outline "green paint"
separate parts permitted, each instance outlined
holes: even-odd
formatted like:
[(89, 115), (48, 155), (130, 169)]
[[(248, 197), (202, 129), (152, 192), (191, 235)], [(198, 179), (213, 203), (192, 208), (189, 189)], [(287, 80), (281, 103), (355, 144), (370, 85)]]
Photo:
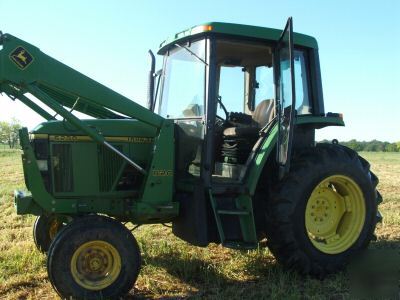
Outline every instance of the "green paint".
[[(273, 29), (271, 28), (229, 23), (211, 22), (198, 25), (178, 33), (164, 41), (160, 45), (159, 54), (164, 54), (169, 47), (191, 37), (198, 37), (206, 32), (211, 33), (223, 34), (253, 39), (257, 39), (274, 42), (277, 42), (282, 32), (282, 29)], [(294, 43), (295, 45), (318, 49), (318, 45), (316, 39), (310, 36), (298, 33), (294, 33)], [(211, 31), (204, 31), (200, 28), (210, 26), (212, 27)]]
[(312, 125), (317, 129), (329, 126), (345, 126), (345, 124), (342, 118), (336, 117), (321, 116), (305, 115), (300, 115), (302, 116), (298, 116), (295, 120), (295, 124), (299, 125), (303, 125), (307, 124)]
[[(136, 137), (149, 137), (154, 138), (157, 133), (157, 129), (142, 122), (130, 119), (120, 120), (111, 119), (107, 120), (103, 119), (97, 119), (89, 120), (84, 120), (84, 122), (88, 126), (103, 134), (105, 137), (116, 136), (127, 137), (131, 136)], [(32, 133), (37, 134), (62, 135), (77, 136), (86, 134), (81, 130), (77, 129), (67, 122), (57, 121), (48, 121), (50, 122), (41, 123), (33, 129)]]
[(267, 137), (263, 142), (251, 164), (247, 173), (245, 180), (245, 186), (249, 189), (249, 194), (253, 196), (255, 191), (264, 166), (270, 154), (275, 146), (277, 141), (278, 127), (276, 124), (272, 129)]

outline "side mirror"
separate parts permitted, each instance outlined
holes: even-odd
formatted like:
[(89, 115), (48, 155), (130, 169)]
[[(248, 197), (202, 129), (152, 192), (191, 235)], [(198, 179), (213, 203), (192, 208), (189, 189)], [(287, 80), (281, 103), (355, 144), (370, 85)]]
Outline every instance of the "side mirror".
[(152, 51), (150, 49), (148, 52), (150, 56), (150, 65), (151, 65), (149, 73), (148, 82), (147, 102), (147, 108), (152, 111), (153, 111), (154, 107), (154, 101), (155, 103), (154, 94), (154, 84), (155, 76), (154, 78), (155, 72), (155, 57)]

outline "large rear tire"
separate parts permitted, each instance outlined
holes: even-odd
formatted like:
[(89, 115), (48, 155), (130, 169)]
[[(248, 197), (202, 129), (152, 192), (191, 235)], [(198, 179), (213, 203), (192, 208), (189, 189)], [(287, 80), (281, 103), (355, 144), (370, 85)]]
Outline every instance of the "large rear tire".
[(286, 267), (296, 270), (304, 274), (309, 274), (319, 277), (335, 272), (341, 269), (361, 251), (367, 247), (374, 234), (376, 224), (379, 220), (377, 208), (382, 199), (376, 189), (378, 178), (370, 171), (368, 162), (351, 149), (338, 145), (320, 144), (315, 147), (306, 149), (293, 157), (291, 171), (277, 186), (273, 187), (267, 203), (266, 222), (268, 246), (278, 261)]
[(129, 230), (116, 220), (102, 216), (89, 216), (74, 220), (62, 230), (50, 246), (47, 264), (49, 278), (54, 288), (63, 299), (117, 299), (129, 292), (136, 280), (140, 270), (141, 261), (139, 247), (135, 239)]

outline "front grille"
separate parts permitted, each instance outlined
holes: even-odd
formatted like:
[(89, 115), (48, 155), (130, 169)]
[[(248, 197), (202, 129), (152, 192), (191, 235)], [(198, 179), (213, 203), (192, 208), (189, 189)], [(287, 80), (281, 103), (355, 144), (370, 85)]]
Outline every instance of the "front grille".
[(52, 149), (53, 168), (54, 176), (54, 188), (55, 192), (73, 192), (73, 178), (72, 155), (72, 150), (70, 144), (53, 144)]
[[(98, 158), (99, 174), (98, 172), (99, 180), (99, 191), (104, 192), (110, 191), (111, 187), (114, 182), (123, 162), (123, 159), (113, 151), (101, 145), (98, 145)], [(113, 146), (120, 151), (122, 151), (122, 146)]]

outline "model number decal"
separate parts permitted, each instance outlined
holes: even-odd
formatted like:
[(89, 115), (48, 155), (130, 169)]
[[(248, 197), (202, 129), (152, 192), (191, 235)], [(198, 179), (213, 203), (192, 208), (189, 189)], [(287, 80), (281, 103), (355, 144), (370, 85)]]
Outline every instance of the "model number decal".
[(152, 171), (153, 176), (172, 176), (173, 174), (172, 170), (153, 170), (153, 173)]
[[(50, 137), (50, 141), (66, 142), (77, 141), (81, 141), (85, 139), (81, 139), (86, 137), (79, 136), (75, 136), (57, 135), (51, 135)], [(87, 136), (88, 140), (92, 140), (88, 137)]]

